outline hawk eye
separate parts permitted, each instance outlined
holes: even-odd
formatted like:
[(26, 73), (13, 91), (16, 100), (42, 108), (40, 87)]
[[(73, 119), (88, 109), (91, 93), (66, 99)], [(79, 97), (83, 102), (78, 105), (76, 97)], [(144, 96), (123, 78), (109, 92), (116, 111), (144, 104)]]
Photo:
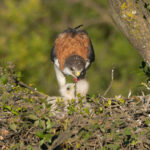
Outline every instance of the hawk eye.
[(67, 91), (71, 90), (70, 89), (70, 87), (67, 87)]
[(71, 67), (70, 70), (73, 71), (75, 70)]

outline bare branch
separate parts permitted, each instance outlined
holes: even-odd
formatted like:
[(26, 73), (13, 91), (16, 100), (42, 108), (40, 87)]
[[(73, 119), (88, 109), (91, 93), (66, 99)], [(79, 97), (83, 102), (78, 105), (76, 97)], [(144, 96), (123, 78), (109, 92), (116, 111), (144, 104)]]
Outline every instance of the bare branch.
[(146, 89), (150, 91), (150, 87), (145, 83), (142, 82), (141, 84), (145, 87), (146, 87)]
[(38, 91), (34, 88), (20, 81), (16, 81), (18, 82), (16, 83), (22, 87), (26, 88), (32, 91), (37, 95), (45, 99), (46, 98), (50, 98), (50, 96)]
[(111, 79), (111, 81), (108, 87), (103, 96), (106, 96), (107, 94), (110, 90), (113, 84), (114, 78), (114, 68), (112, 68)]

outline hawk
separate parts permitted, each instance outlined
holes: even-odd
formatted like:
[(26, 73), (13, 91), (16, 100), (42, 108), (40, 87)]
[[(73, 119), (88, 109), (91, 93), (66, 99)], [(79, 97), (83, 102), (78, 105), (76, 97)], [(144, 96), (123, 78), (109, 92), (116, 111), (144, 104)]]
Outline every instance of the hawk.
[(75, 28), (69, 28), (65, 30), (57, 36), (56, 40), (55, 40), (53, 48), (52, 48), (50, 56), (51, 56), (51, 60), (54, 64), (56, 75), (60, 87), (67, 85), (66, 84), (66, 75), (69, 75), (73, 77), (77, 80), (83, 79), (85, 76), (87, 70), (93, 61), (94, 61), (95, 57), (94, 51), (91, 40), (90, 39), (87, 32), (84, 30), (78, 30), (81, 25)]

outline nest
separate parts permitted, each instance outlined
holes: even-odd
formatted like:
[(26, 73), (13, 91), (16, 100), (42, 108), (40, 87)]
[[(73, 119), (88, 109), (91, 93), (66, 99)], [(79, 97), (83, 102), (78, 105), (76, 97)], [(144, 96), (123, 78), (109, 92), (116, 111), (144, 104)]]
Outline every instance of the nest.
[[(43, 150), (50, 149), (60, 150), (63, 149), (90, 149), (115, 149), (113, 150), (122, 149), (150, 149), (150, 110), (149, 106), (150, 96), (134, 96), (129, 98), (125, 98), (121, 96), (117, 96), (113, 98), (106, 98), (99, 95), (95, 96), (84, 97), (78, 96), (78, 101), (74, 100), (67, 101), (67, 105), (63, 101), (63, 99), (56, 99), (55, 108), (59, 113), (56, 115), (52, 113), (52, 105), (47, 103), (47, 96), (30, 88), (27, 88), (21, 81), (16, 82), (17, 76), (13, 70), (9, 67), (5, 69), (0, 68), (0, 139), (0, 149), (22, 149), (20, 150), (29, 149)], [(59, 115), (65, 113), (65, 117), (59, 118)]]

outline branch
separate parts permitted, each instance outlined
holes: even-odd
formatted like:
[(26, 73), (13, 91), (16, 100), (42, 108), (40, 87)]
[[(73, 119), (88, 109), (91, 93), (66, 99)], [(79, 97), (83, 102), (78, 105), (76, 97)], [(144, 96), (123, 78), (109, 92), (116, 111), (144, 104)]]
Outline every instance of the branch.
[(107, 94), (110, 90), (113, 84), (114, 78), (114, 68), (112, 68), (111, 79), (110, 85), (108, 87), (103, 96), (106, 96)]
[(16, 80), (16, 83), (22, 87), (26, 88), (32, 91), (37, 95), (45, 99), (46, 97), (47, 99), (51, 96), (45, 94), (41, 92), (39, 92), (32, 87), (20, 81)]
[(111, 13), (112, 17), (116, 24), (122, 32), (127, 38), (130, 42), (138, 51), (143, 58), (147, 63), (150, 67), (150, 9), (147, 7), (150, 6), (150, 2), (147, 0), (137, 0), (139, 1), (131, 0), (122, 0), (124, 1), (116, 0), (108, 0), (110, 11), (110, 15)]

